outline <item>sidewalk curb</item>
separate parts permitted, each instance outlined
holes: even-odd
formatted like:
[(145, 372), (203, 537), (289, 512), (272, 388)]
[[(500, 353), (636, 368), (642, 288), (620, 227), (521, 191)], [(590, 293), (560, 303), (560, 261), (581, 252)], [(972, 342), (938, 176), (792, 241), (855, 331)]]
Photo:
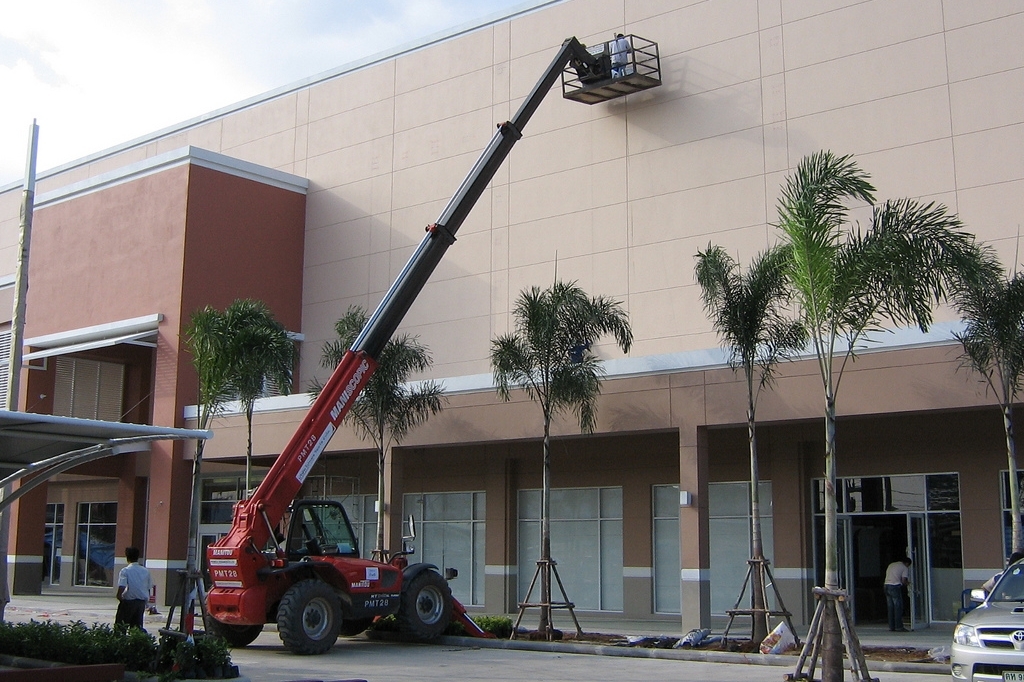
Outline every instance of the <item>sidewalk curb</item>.
[[(564, 642), (552, 642), (443, 636), (435, 641), (441, 645), (477, 648), (513, 649), (544, 652), (692, 661), (701, 662), (795, 667), (797, 660), (796, 656), (751, 654), (704, 650), (660, 649), (640, 647), (625, 647)], [(869, 671), (937, 674), (949, 676), (949, 665), (940, 663), (920, 663), (868, 660)]]

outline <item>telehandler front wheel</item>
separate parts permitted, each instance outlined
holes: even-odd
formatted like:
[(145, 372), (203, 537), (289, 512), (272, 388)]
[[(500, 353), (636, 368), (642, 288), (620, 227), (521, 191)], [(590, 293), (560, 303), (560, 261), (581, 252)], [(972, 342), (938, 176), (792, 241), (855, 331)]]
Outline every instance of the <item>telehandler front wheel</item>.
[(446, 580), (439, 574), (431, 570), (424, 570), (403, 587), (400, 606), (397, 616), (400, 631), (405, 635), (421, 641), (431, 640), (441, 635), (451, 621), (453, 608), (451, 592)]
[(250, 625), (240, 625), (226, 624), (219, 621), (212, 617), (207, 617), (207, 631), (214, 636), (219, 637), (225, 640), (231, 648), (242, 648), (253, 642), (262, 631), (264, 626), (262, 624)]
[(338, 638), (342, 622), (341, 600), (331, 587), (322, 581), (314, 579), (308, 579), (299, 582), (289, 588), (280, 602), (277, 620), (279, 635), (286, 647), (295, 654), (322, 654), (331, 648)]

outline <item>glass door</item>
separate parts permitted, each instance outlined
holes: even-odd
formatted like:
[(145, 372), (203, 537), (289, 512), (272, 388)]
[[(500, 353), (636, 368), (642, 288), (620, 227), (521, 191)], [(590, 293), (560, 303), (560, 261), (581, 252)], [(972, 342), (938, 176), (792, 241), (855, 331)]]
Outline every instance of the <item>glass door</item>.
[(907, 521), (908, 555), (912, 560), (910, 583), (908, 587), (910, 606), (910, 624), (911, 630), (927, 627), (930, 623), (928, 610), (930, 590), (929, 581), (927, 536), (925, 518), (924, 514), (907, 513)]

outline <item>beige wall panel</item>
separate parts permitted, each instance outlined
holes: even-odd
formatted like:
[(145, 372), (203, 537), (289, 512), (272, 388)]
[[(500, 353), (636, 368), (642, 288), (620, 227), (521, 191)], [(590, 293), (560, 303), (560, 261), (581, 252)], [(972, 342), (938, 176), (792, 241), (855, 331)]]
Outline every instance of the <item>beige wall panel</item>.
[[(962, 189), (958, 192), (958, 203), (959, 215), (968, 229), (983, 241), (990, 242), (1001, 237), (1016, 243), (1017, 225), (1024, 225), (1024, 179), (1010, 182)], [(1017, 258), (1002, 259), (1004, 266), (1010, 267)]]
[(583, 124), (545, 133), (532, 135), (516, 146), (514, 163), (509, 165), (511, 181), (515, 182), (565, 171), (570, 171), (583, 166), (623, 158), (626, 152), (625, 122), (623, 118), (611, 116)]
[(782, 0), (758, 0), (759, 25), (762, 30), (771, 27), (777, 27), (781, 25), (783, 19), (782, 12)]
[(222, 142), (224, 150), (250, 143), (255, 139), (267, 137), (292, 129), (296, 126), (297, 93), (289, 93), (256, 106), (245, 108), (222, 119)]
[(479, 154), (486, 146), (494, 133), (494, 128), (491, 124), (492, 114), (490, 106), (463, 114), (453, 116), (398, 132), (394, 135), (394, 170), (403, 170), (420, 166), (441, 159), (469, 153)]
[(317, 186), (332, 188), (347, 184), (392, 171), (392, 159), (394, 139), (388, 136), (348, 146), (308, 158), (306, 165), (308, 176), (316, 179)]
[(366, 291), (369, 274), (369, 257), (358, 257), (306, 268), (307, 285), (304, 289), (303, 304), (312, 304), (352, 296)]
[(490, 300), (488, 288), (488, 275), (474, 275), (451, 279), (431, 279), (425, 286), (403, 322), (403, 328), (427, 325), (435, 322), (444, 323), (468, 317), (483, 317), (490, 313)]
[(233, 157), (277, 169), (292, 169), (295, 159), (295, 129), (290, 129), (283, 132), (255, 140), (224, 151)]
[(439, 159), (432, 163), (396, 171), (393, 175), (393, 208), (398, 209), (411, 207), (428, 202), (449, 198), (457, 189), (479, 156), (479, 152), (474, 151), (451, 157)]
[(954, 143), (957, 165), (956, 169), (958, 186), (970, 188), (985, 184), (998, 183), (1024, 179), (1024, 123), (956, 137)]
[(91, 162), (85, 168), (74, 168), (56, 177), (39, 181), (36, 190), (37, 195), (53, 189), (59, 188), (68, 184), (91, 178), (96, 175), (113, 171), (136, 162), (143, 161), (157, 155), (157, 145), (153, 142), (108, 156), (103, 157)]
[[(620, 159), (592, 165), (571, 171), (559, 173), (512, 184), (510, 188), (510, 220), (513, 230), (517, 224), (557, 215), (562, 215), (617, 203), (626, 200), (625, 161)], [(538, 244), (539, 249), (547, 248), (545, 244)]]
[[(785, 64), (791, 70), (855, 55), (876, 52), (883, 54), (887, 51), (879, 49), (942, 33), (943, 27), (943, 14), (940, 0), (871, 0), (790, 23), (785, 26)], [(906, 66), (902, 63), (896, 62), (892, 66)]]
[(794, 22), (848, 7), (859, 3), (862, 0), (782, 0), (783, 22)]
[(351, 258), (370, 255), (370, 233), (373, 228), (374, 220), (368, 216), (339, 224), (306, 231), (304, 246), (304, 263), (307, 268), (314, 266), (335, 263)]
[[(707, 92), (753, 80), (761, 76), (760, 51), (758, 34), (752, 33), (701, 46), (676, 55), (666, 56), (664, 52), (660, 52), (662, 76), (662, 85), (649, 92), (660, 101)], [(649, 30), (658, 31), (656, 24)]]
[(346, 111), (324, 118), (311, 121), (309, 125), (308, 155), (312, 157), (349, 146), (372, 140), (393, 134), (394, 109), (392, 99), (371, 103), (359, 108)]
[(943, 17), (947, 29), (959, 28), (968, 25), (1020, 13), (1021, 9), (1019, 0), (973, 0), (969, 2), (963, 2), (959, 0), (943, 0)]
[(787, 72), (786, 79), (788, 115), (795, 118), (923, 89), (942, 86), (946, 84), (944, 42), (940, 34), (862, 53)]
[(648, 107), (629, 117), (629, 152), (636, 154), (754, 128), (762, 124), (762, 104), (761, 81), (751, 80), (744, 83), (729, 86), (676, 100), (657, 107)]
[(1024, 12), (1019, 12), (1007, 17), (975, 24), (947, 32), (946, 36), (949, 79), (953, 82), (1000, 72), (1024, 66), (1024, 50), (1020, 50), (1020, 37), (1024, 32)]
[(395, 96), (394, 129), (398, 132), (419, 128), (425, 124), (480, 110), (489, 110), (492, 103), (492, 86), (493, 80), (492, 69), (488, 67), (434, 85), (429, 88), (418, 89)]
[[(764, 78), (760, 81), (761, 111), (762, 121), (765, 125), (764, 137), (767, 155), (772, 144), (773, 136), (769, 130), (770, 126), (783, 131), (787, 115), (786, 88), (785, 77), (782, 73)], [(773, 168), (785, 167), (783, 163), (775, 159)], [(785, 149), (785, 144), (773, 145), (780, 149)]]
[(760, 128), (747, 130), (636, 155), (630, 158), (630, 198), (635, 200), (759, 175), (763, 172), (762, 139)]
[(665, 13), (644, 21), (638, 21), (629, 28), (631, 32), (658, 43), (662, 60), (681, 53), (689, 53), (698, 48), (729, 41), (740, 36), (754, 35), (755, 43), (758, 29), (758, 15), (757, 0), (717, 0), (689, 5), (672, 12)]
[(682, 1), (664, 0), (625, 0), (625, 18), (628, 30), (633, 31), (628, 27), (633, 23), (647, 19), (656, 18), (675, 11), (687, 6), (700, 4), (705, 0), (686, 0)]
[(565, 39), (575, 36), (587, 45), (589, 36), (600, 34), (599, 40), (608, 40), (615, 36), (612, 32), (624, 30), (621, 23), (623, 16), (623, 0), (574, 0), (553, 5), (540, 12), (536, 12), (517, 17), (511, 21), (511, 53), (513, 58), (538, 52), (550, 51), (549, 61), (554, 57), (555, 53)]
[(647, 292), (631, 293), (629, 299), (629, 308), (631, 324), (636, 337), (643, 340), (672, 337), (679, 339), (676, 351), (694, 350), (695, 348), (685, 342), (685, 337), (689, 334), (707, 331), (709, 326), (703, 313), (699, 287), (695, 284), (669, 289), (660, 289)]
[(457, 79), (462, 76), (484, 70), (489, 70), (492, 65), (493, 45), (493, 27), (485, 27), (479, 30), (463, 34), (453, 39), (406, 54), (396, 60), (395, 93), (401, 95)]
[(789, 130), (790, 156), (795, 162), (807, 154), (823, 149), (831, 149), (836, 152), (861, 154), (948, 137), (950, 130), (947, 88), (939, 87), (882, 99), (796, 119), (790, 119)]
[(188, 129), (180, 133), (159, 139), (155, 142), (157, 153), (159, 154), (175, 150), (189, 145), (208, 150), (219, 152), (222, 148), (221, 137), (222, 119), (218, 119)]
[(704, 240), (701, 249), (720, 231), (763, 224), (766, 220), (763, 178), (755, 176), (629, 202), (631, 222), (630, 243), (635, 246), (660, 243), (669, 240), (698, 235)]
[(761, 72), (762, 76), (781, 75), (785, 69), (785, 64), (783, 46), (783, 30), (781, 26), (775, 26), (770, 28), (763, 28), (759, 33), (759, 43)]
[(424, 326), (407, 325), (403, 324), (400, 331), (420, 337), (420, 341), (428, 347), (434, 360), (434, 370), (430, 374), (434, 377), (453, 377), (487, 373), (491, 371), (489, 361), (490, 325), (488, 316), (479, 316), (446, 321), (436, 321)]
[(665, 428), (672, 408), (670, 391), (666, 389), (660, 390), (644, 390), (615, 396), (616, 400), (606, 400), (603, 396), (598, 413), (598, 431), (605, 432), (623, 431), (627, 432), (640, 430)]
[(1013, 70), (953, 83), (949, 86), (953, 134), (958, 135), (1013, 124), (1020, 120), (1020, 111), (1024, 111), (1024, 67)]
[[(577, 212), (515, 225), (510, 228), (507, 246), (507, 267), (520, 267), (541, 262), (549, 262), (557, 251), (560, 260), (590, 254), (595, 252), (624, 247), (624, 204), (617, 204), (606, 208)], [(599, 244), (608, 248), (599, 248)]]
[(308, 195), (306, 219), (307, 229), (314, 229), (366, 217), (373, 214), (373, 179), (367, 179), (334, 188), (330, 191), (313, 191)]
[(360, 108), (375, 102), (392, 98), (395, 93), (395, 61), (387, 61), (353, 71), (311, 86), (309, 92), (308, 118), (311, 122), (334, 116), (340, 113)]
[(953, 147), (952, 140), (948, 138), (856, 156), (856, 162), (871, 175), (871, 181), (877, 190), (877, 198), (915, 198), (926, 197), (954, 191), (955, 187)]
[(626, 305), (629, 292), (629, 282), (628, 253), (625, 249), (608, 252), (596, 253), (589, 258), (593, 274), (588, 278), (592, 283), (592, 291), (587, 293), (600, 294), (614, 298)]

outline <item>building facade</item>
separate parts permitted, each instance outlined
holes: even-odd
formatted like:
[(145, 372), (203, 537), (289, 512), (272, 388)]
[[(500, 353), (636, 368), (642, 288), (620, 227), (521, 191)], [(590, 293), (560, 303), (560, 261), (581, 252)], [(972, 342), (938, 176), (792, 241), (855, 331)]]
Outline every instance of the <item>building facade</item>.
[[(693, 276), (694, 254), (713, 242), (744, 262), (777, 240), (774, 224), (780, 185), (804, 155), (823, 149), (856, 156), (884, 198), (912, 197), (945, 204), (1008, 265), (1014, 263), (1024, 199), (1024, 55), (1016, 38), (1024, 27), (1024, 7), (1017, 1), (889, 0), (564, 0), (531, 3), (509, 16), (338, 69), (40, 174), (30, 268), (23, 409), (178, 426), (193, 425), (196, 381), (181, 336), (192, 310), (244, 297), (262, 299), (302, 342), (295, 396), (261, 399), (255, 419), (254, 446), (261, 465), (274, 460), (306, 412), (310, 379), (327, 377), (319, 364), (321, 346), (351, 304), (372, 310), (500, 124), (513, 114), (567, 36), (595, 45), (623, 32), (655, 41), (661, 54), (661, 87), (589, 107), (550, 92), (400, 327), (429, 346), (435, 363), (427, 376), (445, 383), (449, 405), (394, 450), (387, 467), (385, 504), (389, 539), (397, 545), (403, 516), (416, 515), (419, 557), (459, 569), (454, 594), (477, 612), (513, 613), (529, 587), (537, 558), (542, 424), (539, 408), (522, 394), (505, 403), (495, 393), (489, 365), (490, 340), (509, 329), (517, 293), (561, 278), (624, 303), (636, 338), (628, 356), (606, 342), (594, 347), (606, 367), (596, 433), (582, 436), (570, 417), (556, 421), (553, 451), (553, 556), (576, 609), (607, 616), (705, 625), (734, 606), (749, 553), (749, 480), (744, 384), (726, 364)], [(913, 624), (955, 620), (961, 591), (986, 579), (1002, 565), (1009, 491), (1000, 414), (976, 377), (961, 367), (954, 315), (943, 309), (928, 334), (898, 328), (875, 339), (846, 370), (839, 399), (838, 454), (842, 572), (859, 623), (885, 619), (882, 577), (887, 563), (908, 553), (914, 557)], [(158, 445), (149, 454), (107, 461), (56, 479), (19, 501), (9, 553), (15, 590), (106, 589), (122, 546), (140, 544), (165, 593), (185, 559), (191, 463), (183, 445)], [(785, 606), (803, 622), (822, 569), (823, 402), (816, 366), (802, 358), (785, 365), (758, 409), (766, 548)], [(375, 454), (352, 431), (341, 430), (309, 477), (304, 494), (344, 499), (366, 546), (377, 510)], [(215, 421), (205, 457), (201, 531), (205, 542), (224, 532), (241, 487), (246, 420), (231, 412)], [(14, 273), (21, 187), (0, 188), (0, 272)]]

